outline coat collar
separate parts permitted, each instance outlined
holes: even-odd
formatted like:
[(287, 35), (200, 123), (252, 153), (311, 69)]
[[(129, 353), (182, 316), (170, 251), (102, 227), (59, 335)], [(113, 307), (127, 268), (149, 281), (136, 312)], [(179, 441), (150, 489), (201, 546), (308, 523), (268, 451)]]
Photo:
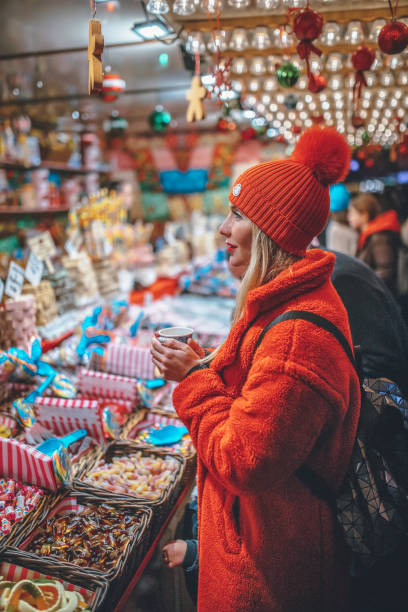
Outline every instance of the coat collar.
[(212, 363), (214, 367), (218, 370), (233, 362), (241, 336), (253, 320), (262, 312), (270, 312), (272, 316), (277, 316), (285, 310), (284, 305), (288, 304), (298, 297), (306, 294), (328, 281), (333, 270), (336, 258), (334, 254), (317, 249), (309, 249), (303, 258), (282, 272), (274, 279), (268, 283), (254, 289), (248, 293), (245, 309), (242, 317), (232, 328), (226, 340)]

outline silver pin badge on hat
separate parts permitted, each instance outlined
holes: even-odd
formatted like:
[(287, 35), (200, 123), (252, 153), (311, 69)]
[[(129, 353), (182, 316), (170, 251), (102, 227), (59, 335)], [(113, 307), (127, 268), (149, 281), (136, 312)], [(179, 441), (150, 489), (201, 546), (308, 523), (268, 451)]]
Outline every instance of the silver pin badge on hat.
[(240, 194), (241, 190), (241, 184), (237, 183), (233, 188), (232, 192), (234, 196), (238, 196)]

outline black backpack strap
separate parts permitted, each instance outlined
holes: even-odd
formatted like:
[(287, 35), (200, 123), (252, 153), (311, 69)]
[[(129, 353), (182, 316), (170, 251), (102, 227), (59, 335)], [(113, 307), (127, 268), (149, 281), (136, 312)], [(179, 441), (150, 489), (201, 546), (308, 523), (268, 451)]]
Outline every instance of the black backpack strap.
[[(350, 346), (347, 340), (340, 330), (331, 322), (327, 319), (317, 314), (308, 311), (294, 310), (282, 314), (269, 323), (262, 331), (255, 345), (254, 355), (267, 332), (278, 323), (289, 320), (295, 320), (299, 319), (308, 321), (316, 326), (325, 330), (336, 338), (342, 347), (358, 375), (360, 380), (359, 369)], [(303, 463), (295, 472), (297, 477), (311, 492), (315, 496), (325, 501), (333, 510), (336, 514), (336, 495), (324, 479), (312, 469)]]
[(320, 328), (324, 329), (335, 337), (341, 345), (350, 361), (358, 374), (358, 369), (350, 346), (347, 340), (341, 331), (330, 321), (324, 317), (309, 311), (294, 310), (283, 313), (268, 324), (262, 331), (256, 343), (254, 353), (255, 353), (262, 341), (266, 333), (277, 324), (284, 321), (301, 319), (310, 322)]

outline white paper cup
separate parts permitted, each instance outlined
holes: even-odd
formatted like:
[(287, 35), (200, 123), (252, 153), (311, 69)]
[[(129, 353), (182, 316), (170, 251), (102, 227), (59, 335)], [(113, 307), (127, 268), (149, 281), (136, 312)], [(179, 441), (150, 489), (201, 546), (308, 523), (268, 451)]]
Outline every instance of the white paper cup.
[(192, 328), (182, 327), (171, 327), (167, 328), (163, 328), (158, 331), (158, 341), (163, 342), (170, 339), (176, 340), (187, 344), (190, 337), (191, 338), (194, 330)]

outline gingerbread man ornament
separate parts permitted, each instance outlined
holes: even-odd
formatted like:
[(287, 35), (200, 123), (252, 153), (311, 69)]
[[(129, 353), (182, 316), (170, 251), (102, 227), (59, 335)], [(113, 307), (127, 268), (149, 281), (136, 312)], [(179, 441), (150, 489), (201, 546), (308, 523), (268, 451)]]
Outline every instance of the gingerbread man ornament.
[(195, 75), (192, 80), (191, 88), (186, 95), (186, 99), (189, 100), (189, 103), (187, 111), (186, 116), (188, 122), (193, 122), (197, 120), (202, 120), (205, 116), (205, 110), (203, 100), (206, 95), (206, 89), (202, 85), (201, 78), (199, 75)]

